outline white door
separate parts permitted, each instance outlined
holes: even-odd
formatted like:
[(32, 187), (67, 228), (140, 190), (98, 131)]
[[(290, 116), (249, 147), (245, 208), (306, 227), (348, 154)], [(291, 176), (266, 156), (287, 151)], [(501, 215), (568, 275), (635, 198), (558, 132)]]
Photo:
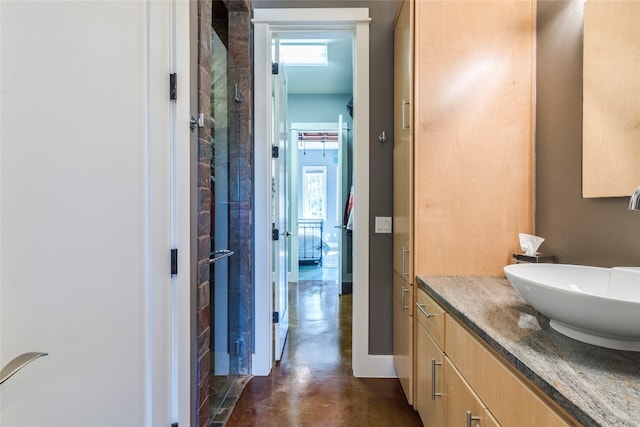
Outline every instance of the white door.
[(274, 148), (277, 148), (277, 154), (274, 152), (272, 165), (273, 183), (273, 211), (272, 215), (274, 227), (278, 232), (273, 235), (278, 239), (273, 241), (274, 287), (273, 293), (274, 309), (274, 360), (279, 361), (282, 355), (287, 336), (289, 323), (288, 284), (288, 250), (291, 233), (288, 228), (287, 172), (288, 130), (286, 117), (287, 99), (286, 75), (284, 71), (284, 67), (280, 64), (277, 74), (273, 74), (273, 84), (274, 116), (273, 120), (274, 134), (272, 139)]
[[(182, 178), (171, 175), (173, 134), (189, 135), (187, 115), (185, 130), (172, 129), (172, 111), (182, 108), (169, 100), (170, 53), (173, 12), (170, 2), (119, 2), (1, 1), (0, 14), (0, 367), (24, 352), (43, 351), (49, 354), (31, 363), (0, 386), (0, 426), (167, 426), (177, 420), (177, 397), (171, 383), (177, 380), (176, 343), (171, 317), (178, 293), (176, 276), (170, 275), (170, 250), (180, 232), (172, 227), (174, 215), (184, 215), (184, 208), (172, 209), (172, 192), (182, 192)], [(188, 262), (183, 262), (181, 271), (188, 276)], [(183, 101), (188, 104), (187, 90), (182, 91)]]

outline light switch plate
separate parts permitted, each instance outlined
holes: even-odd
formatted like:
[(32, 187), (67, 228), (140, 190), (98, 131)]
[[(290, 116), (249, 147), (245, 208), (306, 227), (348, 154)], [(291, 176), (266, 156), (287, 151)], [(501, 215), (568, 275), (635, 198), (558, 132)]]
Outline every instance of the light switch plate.
[(375, 217), (375, 233), (392, 233), (392, 218), (390, 217)]

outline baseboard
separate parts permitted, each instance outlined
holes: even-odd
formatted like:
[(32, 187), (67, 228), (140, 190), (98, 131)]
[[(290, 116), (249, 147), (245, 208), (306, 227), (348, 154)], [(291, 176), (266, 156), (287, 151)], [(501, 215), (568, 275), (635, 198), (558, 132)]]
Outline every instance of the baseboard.
[(398, 378), (393, 365), (393, 355), (367, 355), (358, 364), (354, 359), (354, 376), (358, 377), (373, 378)]

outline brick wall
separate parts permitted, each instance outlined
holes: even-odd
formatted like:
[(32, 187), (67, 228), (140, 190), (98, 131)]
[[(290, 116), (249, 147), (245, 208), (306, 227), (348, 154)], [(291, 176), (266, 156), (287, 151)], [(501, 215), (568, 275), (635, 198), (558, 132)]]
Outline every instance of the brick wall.
[(211, 74), (211, 37), (212, 1), (199, 1), (198, 14), (198, 100), (199, 112), (203, 113), (205, 120), (204, 127), (199, 128), (198, 143), (198, 188), (199, 200), (197, 257), (198, 261), (197, 276), (198, 289), (196, 302), (197, 306), (197, 366), (196, 375), (198, 395), (196, 401), (198, 418), (196, 426), (205, 427), (209, 425), (212, 417), (209, 399), (209, 391), (211, 356), (209, 348), (211, 335), (210, 322), (210, 300), (209, 265), (210, 245), (211, 191), (210, 178), (211, 172), (210, 163), (212, 154), (211, 141), (211, 118), (210, 96)]

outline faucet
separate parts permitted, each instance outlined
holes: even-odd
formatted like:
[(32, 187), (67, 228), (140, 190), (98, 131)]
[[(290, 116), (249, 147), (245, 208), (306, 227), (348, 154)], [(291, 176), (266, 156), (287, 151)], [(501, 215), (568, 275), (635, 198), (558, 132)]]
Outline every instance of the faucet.
[(630, 199), (629, 208), (629, 210), (633, 210), (640, 211), (640, 186), (636, 188)]

